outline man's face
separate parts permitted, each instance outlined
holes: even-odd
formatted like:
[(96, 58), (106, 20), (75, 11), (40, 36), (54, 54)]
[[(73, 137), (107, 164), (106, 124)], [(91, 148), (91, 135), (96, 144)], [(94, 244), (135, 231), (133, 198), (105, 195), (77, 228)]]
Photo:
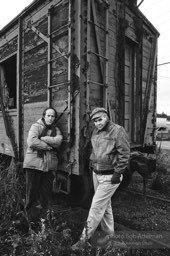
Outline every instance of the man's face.
[(45, 123), (48, 125), (50, 125), (54, 122), (55, 118), (55, 113), (53, 109), (48, 109), (46, 112), (45, 117), (44, 115)]
[(103, 113), (102, 115), (101, 113), (101, 116), (96, 118), (93, 120), (94, 122), (95, 127), (99, 130), (101, 130), (105, 127), (108, 122), (108, 118), (107, 114)]

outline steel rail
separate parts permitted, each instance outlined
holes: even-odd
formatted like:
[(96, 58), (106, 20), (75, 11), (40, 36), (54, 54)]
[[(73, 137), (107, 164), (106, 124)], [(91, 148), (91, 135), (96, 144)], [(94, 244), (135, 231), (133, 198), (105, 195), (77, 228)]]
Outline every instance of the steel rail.
[[(170, 200), (162, 197), (158, 197), (151, 195), (146, 194), (145, 196), (152, 199), (163, 201), (169, 203), (170, 203)], [(143, 197), (143, 193), (141, 192), (129, 189), (120, 189), (119, 191), (129, 192), (130, 193), (139, 195)]]

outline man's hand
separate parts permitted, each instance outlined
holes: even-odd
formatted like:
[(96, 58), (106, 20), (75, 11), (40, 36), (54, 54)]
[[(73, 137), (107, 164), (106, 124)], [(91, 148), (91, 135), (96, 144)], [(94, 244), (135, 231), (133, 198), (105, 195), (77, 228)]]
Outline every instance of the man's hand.
[(48, 145), (47, 150), (49, 150), (49, 151), (53, 149), (52, 147)]
[(111, 179), (111, 183), (114, 184), (119, 184), (121, 182), (120, 178), (121, 176), (122, 175), (116, 172), (115, 171)]
[(40, 138), (42, 141), (45, 141), (45, 138), (48, 136), (45, 136)]

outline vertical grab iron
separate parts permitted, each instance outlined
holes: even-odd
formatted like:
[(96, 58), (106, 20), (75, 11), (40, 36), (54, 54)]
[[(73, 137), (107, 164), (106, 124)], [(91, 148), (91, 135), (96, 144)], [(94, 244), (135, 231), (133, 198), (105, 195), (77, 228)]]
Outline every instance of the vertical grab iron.
[[(103, 107), (107, 108), (108, 104), (108, 89), (107, 91), (108, 83), (108, 50), (109, 44), (108, 46), (109, 38), (109, 6), (108, 1), (103, 1), (103, 4), (105, 4), (106, 13), (105, 14), (105, 28), (103, 28), (98, 24), (97, 19), (96, 9), (95, 2), (90, 0), (88, 0), (88, 4), (87, 9), (88, 13), (87, 24), (87, 63), (88, 67), (87, 72), (87, 86), (86, 90), (87, 96), (87, 112), (91, 111), (90, 110), (89, 101), (90, 89), (90, 85), (95, 84), (101, 86), (102, 86), (103, 90)], [(98, 57), (100, 66), (99, 66), (101, 74), (102, 79), (101, 83), (100, 83), (96, 81), (92, 81), (90, 75), (90, 58), (91, 54), (92, 54)], [(97, 45), (97, 52), (95, 52), (91, 50), (90, 39), (90, 33), (92, 24), (94, 27), (95, 34)], [(102, 52), (102, 49), (99, 36), (97, 29), (103, 30), (105, 34), (105, 53), (103, 56)], [(93, 23), (92, 21), (92, 17), (94, 21)], [(103, 64), (104, 61), (104, 66)]]
[(70, 142), (71, 124), (71, 111), (72, 113), (71, 104), (71, 99), (72, 101), (71, 96), (71, 0), (69, 0), (68, 21), (68, 137), (67, 141)]
[[(66, 25), (68, 29), (68, 49), (67, 53), (64, 53), (60, 51), (59, 47), (53, 44), (52, 41), (52, 34), (57, 31), (52, 32), (51, 30), (52, 24), (52, 19), (53, 5), (48, 11), (48, 37), (47, 39), (45, 38), (48, 44), (48, 86), (47, 84), (48, 90), (48, 104), (50, 107), (52, 100), (52, 88), (58, 87), (67, 84), (68, 88), (68, 98), (67, 102), (68, 122), (68, 131), (67, 142), (70, 142), (70, 137), (72, 121), (71, 120), (72, 112), (72, 108), (71, 83), (71, 39), (72, 41), (71, 35), (72, 37), (71, 28), (72, 30), (71, 23), (71, 0), (69, 0), (68, 3), (68, 24)], [(68, 60), (67, 61), (68, 73), (67, 78), (67, 82), (63, 83), (57, 83), (59, 84), (52, 85), (51, 79), (52, 69), (51, 64), (52, 66), (52, 61), (63, 57)], [(60, 57), (52, 58), (52, 47), (58, 52), (60, 53)]]
[(48, 106), (52, 105), (51, 104), (51, 89), (50, 91), (51, 87), (51, 35), (52, 37), (51, 32), (51, 11), (52, 13), (51, 7), (48, 11), (48, 76), (47, 80), (48, 79), (47, 83), (48, 89)]

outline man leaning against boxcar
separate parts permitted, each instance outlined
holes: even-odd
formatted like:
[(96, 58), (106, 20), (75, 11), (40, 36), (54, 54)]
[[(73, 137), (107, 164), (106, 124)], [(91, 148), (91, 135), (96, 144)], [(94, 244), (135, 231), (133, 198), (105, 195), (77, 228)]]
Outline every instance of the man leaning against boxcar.
[[(78, 250), (84, 248), (87, 244), (97, 228), (100, 223), (102, 231), (106, 234), (104, 241), (107, 241), (111, 237), (113, 237), (114, 233), (114, 221), (111, 203), (111, 198), (120, 184), (122, 180), (124, 171), (128, 165), (130, 154), (130, 147), (125, 129), (121, 126), (110, 121), (108, 113), (106, 109), (102, 108), (95, 108), (92, 112), (90, 116), (92, 121), (94, 122), (95, 128), (92, 134), (91, 140), (92, 146), (92, 152), (90, 157), (91, 165), (93, 173), (93, 182), (95, 191), (89, 212), (86, 225), (84, 228), (79, 241), (71, 247), (74, 250)], [(100, 242), (102, 243), (102, 238)]]
[(27, 142), (28, 146), (27, 148), (23, 166), (26, 173), (26, 202), (25, 207), (27, 214), (29, 222), (33, 223), (40, 219), (39, 218), (41, 213), (48, 205), (50, 201), (52, 194), (52, 186), (54, 178), (54, 173), (57, 169), (58, 163), (57, 151), (55, 150), (60, 147), (63, 137), (59, 129), (56, 125), (57, 113), (55, 109), (51, 107), (44, 109), (42, 117), (35, 123), (31, 127), (28, 134)]

